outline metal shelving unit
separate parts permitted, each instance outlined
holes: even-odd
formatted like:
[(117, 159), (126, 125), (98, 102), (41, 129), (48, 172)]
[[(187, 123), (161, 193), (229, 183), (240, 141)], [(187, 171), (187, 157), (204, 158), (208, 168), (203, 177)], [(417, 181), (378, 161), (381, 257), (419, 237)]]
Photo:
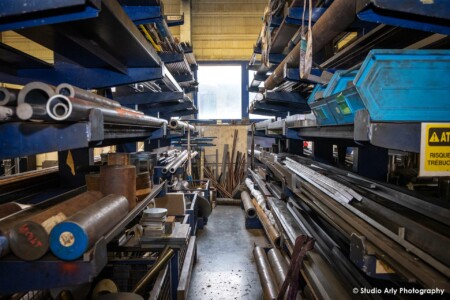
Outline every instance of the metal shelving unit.
[[(62, 261), (49, 254), (36, 261), (22, 261), (11, 255), (0, 260), (0, 272), (2, 279), (0, 283), (0, 289), (4, 294), (25, 291), (36, 290), (76, 285), (92, 281), (102, 270), (106, 265), (108, 260), (107, 251), (107, 244), (119, 235), (132, 220), (162, 191), (165, 183), (154, 186), (151, 193), (132, 210), (109, 232), (99, 239), (91, 249), (83, 255), (83, 258), (75, 261)], [(13, 272), (16, 276), (10, 276)]]

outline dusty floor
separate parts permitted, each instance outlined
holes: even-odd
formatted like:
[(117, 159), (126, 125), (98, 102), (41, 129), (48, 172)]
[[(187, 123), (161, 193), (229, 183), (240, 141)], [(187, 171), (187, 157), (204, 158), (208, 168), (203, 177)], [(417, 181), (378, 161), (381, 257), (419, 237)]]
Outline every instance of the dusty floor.
[(193, 270), (188, 298), (192, 300), (219, 299), (262, 299), (262, 292), (258, 275), (252, 254), (253, 244), (263, 245), (267, 243), (262, 230), (258, 229), (246, 230), (245, 225), (244, 213), (239, 206), (217, 206), (209, 218), (208, 223), (203, 230), (199, 230), (197, 234), (197, 262)]

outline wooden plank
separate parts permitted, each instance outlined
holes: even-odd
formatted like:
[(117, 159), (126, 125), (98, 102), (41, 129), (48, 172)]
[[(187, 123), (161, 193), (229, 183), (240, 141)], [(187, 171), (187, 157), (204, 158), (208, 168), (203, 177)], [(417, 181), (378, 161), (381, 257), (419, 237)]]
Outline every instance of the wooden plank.
[(187, 299), (190, 283), (193, 265), (196, 259), (196, 236), (191, 236), (181, 272), (177, 289), (177, 300), (183, 300)]
[(221, 177), (221, 181), (222, 183), (226, 183), (227, 175), (226, 177), (227, 172), (228, 152), (229, 145), (228, 144), (224, 144), (223, 150), (222, 161)]

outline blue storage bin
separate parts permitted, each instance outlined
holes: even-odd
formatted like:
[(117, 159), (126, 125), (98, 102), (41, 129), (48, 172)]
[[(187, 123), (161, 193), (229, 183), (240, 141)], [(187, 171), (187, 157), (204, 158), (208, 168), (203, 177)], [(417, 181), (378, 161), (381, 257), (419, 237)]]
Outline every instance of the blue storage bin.
[(372, 50), (365, 60), (354, 80), (354, 84), (373, 121), (437, 122), (450, 122), (450, 50)]
[(316, 118), (317, 124), (320, 125), (335, 125), (338, 123), (337, 122), (330, 108), (330, 107), (325, 99), (321, 99), (323, 100), (316, 101), (310, 104), (311, 109)]
[(358, 72), (358, 70), (347, 71), (348, 70), (340, 70), (335, 72), (323, 93), (323, 97), (325, 98), (339, 93), (353, 86), (353, 81)]

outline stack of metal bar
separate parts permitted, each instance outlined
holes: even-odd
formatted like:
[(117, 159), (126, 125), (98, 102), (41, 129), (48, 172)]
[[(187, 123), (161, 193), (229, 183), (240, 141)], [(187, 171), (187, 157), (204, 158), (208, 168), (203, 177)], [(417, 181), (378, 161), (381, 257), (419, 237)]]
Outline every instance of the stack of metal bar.
[[(267, 204), (286, 239), (288, 248), (292, 247), (296, 237), (304, 233), (317, 239), (315, 249), (308, 252), (302, 273), (312, 283), (310, 287), (319, 295), (330, 295), (340, 290), (348, 292), (355, 288), (360, 292), (364, 288), (393, 287), (398, 289), (402, 287), (406, 290), (421, 288), (432, 289), (439, 294), (450, 291), (448, 248), (442, 245), (450, 245), (450, 211), (446, 205), (382, 183), (372, 181), (336, 168), (321, 164), (302, 157), (281, 154), (275, 155), (259, 155), (260, 161), (267, 165), (270, 179), (265, 183), (257, 173), (251, 173), (259, 186), (266, 186), (273, 196), (266, 197)], [(317, 274), (321, 274), (332, 285), (325, 285), (317, 280)], [(286, 194), (279, 182), (291, 191)]]
[(33, 82), (24, 86), (19, 92), (13, 90), (1, 89), (0, 94), (2, 101), (6, 105), (0, 111), (1, 121), (18, 120), (26, 121), (67, 122), (89, 121), (94, 116), (101, 119), (106, 123), (112, 124), (135, 125), (150, 127), (160, 127), (168, 122), (165, 120), (145, 115), (142, 112), (124, 107), (118, 102), (84, 90), (78, 88), (69, 84), (61, 84), (57, 87), (52, 86), (41, 82)]

